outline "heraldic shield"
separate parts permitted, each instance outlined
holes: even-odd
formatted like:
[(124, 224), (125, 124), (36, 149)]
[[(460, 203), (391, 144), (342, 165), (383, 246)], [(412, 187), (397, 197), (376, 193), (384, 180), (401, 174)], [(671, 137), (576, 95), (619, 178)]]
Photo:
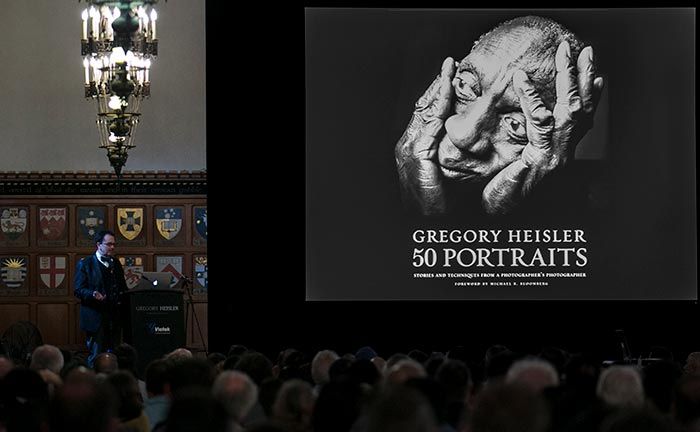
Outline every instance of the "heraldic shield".
[(24, 208), (11, 207), (13, 208), (3, 208), (0, 212), (0, 225), (5, 236), (11, 240), (15, 240), (21, 236), (25, 232), (27, 225), (27, 210)]
[(170, 240), (177, 236), (181, 229), (183, 214), (182, 209), (176, 207), (174, 208), (165, 208), (156, 210), (156, 226), (161, 236), (167, 240)]
[(118, 229), (122, 236), (128, 240), (133, 240), (141, 233), (143, 226), (143, 208), (117, 208), (117, 217)]

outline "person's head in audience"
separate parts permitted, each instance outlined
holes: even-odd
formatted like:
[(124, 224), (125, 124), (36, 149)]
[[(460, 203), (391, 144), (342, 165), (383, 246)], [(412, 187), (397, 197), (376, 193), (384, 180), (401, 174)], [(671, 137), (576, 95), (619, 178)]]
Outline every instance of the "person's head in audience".
[(386, 360), (386, 364), (385, 368), (387, 371), (400, 361), (405, 359), (409, 359), (408, 355), (404, 353), (398, 352), (393, 354)]
[(211, 395), (210, 390), (200, 387), (188, 387), (179, 392), (175, 393), (168, 415), (165, 425), (165, 431), (170, 432), (228, 432), (228, 417), (225, 409), (223, 405)]
[(212, 352), (207, 355), (207, 361), (209, 361), (214, 367), (217, 371), (217, 372), (221, 372), (223, 369), (223, 364), (226, 359), (226, 357), (223, 353), (217, 352)]
[(364, 359), (358, 359), (351, 364), (347, 371), (347, 374), (350, 379), (360, 384), (366, 384), (370, 386), (373, 386), (379, 382), (381, 376), (370, 360)]
[(642, 378), (645, 396), (661, 413), (666, 414), (670, 413), (674, 387), (682, 375), (682, 370), (680, 366), (674, 362), (669, 360), (662, 360), (660, 361), (655, 361), (644, 366), (642, 373)]
[(672, 406), (672, 416), (679, 425), (687, 430), (691, 430), (695, 431), (700, 430), (700, 428), (693, 429), (691, 428), (700, 426), (700, 375), (684, 375), (678, 382), (674, 390), (674, 398)]
[(102, 353), (98, 354), (94, 361), (94, 369), (96, 373), (108, 375), (118, 370), (119, 366), (117, 356), (111, 353), (107, 352)]
[(603, 370), (599, 376), (596, 388), (596, 394), (598, 398), (610, 407), (637, 408), (641, 408), (645, 401), (645, 395), (641, 376), (637, 369), (631, 366), (613, 365)]
[(17, 367), (8, 372), (0, 383), (0, 428), (4, 424), (9, 432), (18, 431), (39, 432), (42, 424), (46, 422), (48, 416), (49, 400), (49, 387), (36, 370), (21, 367)]
[(592, 386), (594, 391), (596, 382), (600, 372), (600, 361), (598, 360), (592, 355), (588, 353), (577, 353), (570, 356), (564, 368), (564, 374), (567, 385), (580, 386), (588, 388)]
[(229, 347), (229, 349), (227, 353), (226, 352), (227, 357), (234, 355), (240, 356), (245, 353), (249, 351), (249, 350), (246, 346), (238, 344), (234, 344)]
[(402, 385), (391, 385), (386, 388), (370, 406), (367, 413), (367, 425), (366, 432), (435, 432), (439, 431), (437, 419), (427, 398), (419, 390)]
[(212, 387), (212, 393), (215, 399), (219, 400), (224, 406), (229, 416), (234, 422), (239, 423), (246, 417), (258, 399), (258, 387), (246, 374), (238, 371), (222, 371), (216, 378)]
[(306, 354), (296, 349), (290, 348), (281, 352), (278, 357), (277, 363), (273, 367), (273, 374), (284, 381), (294, 378), (302, 379), (312, 383), (311, 372), (311, 365), (306, 359)]
[(559, 375), (553, 365), (545, 360), (537, 358), (524, 358), (513, 363), (506, 374), (505, 380), (508, 382), (520, 383), (531, 388), (534, 392), (540, 392), (547, 388), (556, 387), (559, 385)]
[(238, 370), (246, 374), (254, 381), (256, 385), (260, 386), (263, 381), (268, 378), (273, 376), (273, 364), (263, 353), (249, 351), (243, 354), (242, 354), (235, 366), (235, 370)]
[(489, 355), (488, 351), (485, 357), (484, 368), (484, 380), (487, 382), (499, 379), (505, 377), (506, 374), (515, 361), (521, 358), (521, 355), (507, 349), (503, 350), (492, 350), (496, 352), (492, 355)]
[(278, 377), (267, 377), (258, 387), (258, 401), (263, 411), (264, 415), (268, 418), (272, 416), (272, 411), (275, 400), (280, 388), (281, 388), (283, 382)]
[(427, 361), (429, 356), (424, 351), (417, 349), (413, 349), (408, 352), (408, 357), (412, 359), (421, 364), (423, 364)]
[(125, 422), (131, 420), (140, 416), (143, 407), (143, 403), (136, 379), (131, 372), (124, 370), (118, 370), (108, 375), (106, 380), (113, 388), (115, 392), (117, 403), (117, 414), (121, 422)]
[(138, 378), (137, 367), (138, 358), (138, 354), (136, 350), (132, 345), (126, 343), (122, 343), (116, 347), (113, 352), (116, 355), (118, 364), (118, 369), (122, 370), (126, 370), (132, 373), (134, 377)]
[(163, 359), (155, 359), (148, 364), (145, 370), (145, 380), (146, 388), (149, 398), (167, 394), (170, 392), (170, 387), (168, 375), (168, 370), (169, 364), (167, 360)]
[(49, 412), (49, 431), (74, 432), (80, 431), (101, 432), (116, 432), (118, 422), (116, 397), (110, 384), (105, 382), (99, 383), (94, 379), (94, 374), (92, 380), (82, 379), (71, 379), (72, 371), (63, 386), (58, 389), (50, 405)]
[(392, 384), (398, 384), (403, 383), (409, 379), (414, 378), (421, 378), (428, 377), (424, 367), (413, 359), (407, 358), (406, 359), (400, 360), (389, 369), (385, 377), (387, 383)]
[(272, 411), (272, 417), (276, 420), (284, 424), (291, 431), (311, 431), (311, 417), (313, 413), (315, 401), (315, 397), (312, 386), (307, 382), (297, 379), (292, 379), (283, 383), (277, 394)]
[(228, 355), (222, 364), (222, 370), (234, 370), (236, 365), (240, 359), (241, 355)]
[(668, 418), (666, 418), (654, 410), (642, 409), (628, 409), (630, 408), (611, 412), (602, 422), (600, 428), (600, 432), (672, 432), (672, 425)]
[(64, 365), (64, 360), (63, 355), (57, 347), (47, 344), (37, 346), (34, 350), (31, 357), (30, 368), (36, 370), (46, 369), (56, 374), (60, 374), (61, 370)]
[(564, 350), (560, 348), (552, 346), (548, 346), (541, 350), (537, 357), (547, 361), (555, 368), (560, 378), (563, 376), (565, 366), (568, 361), (570, 354)]
[(85, 365), (78, 365), (66, 371), (63, 377), (64, 385), (71, 383), (94, 382), (97, 380), (95, 371), (89, 368)]
[(378, 355), (377, 354), (376, 352), (372, 347), (368, 346), (364, 346), (360, 348), (359, 348), (354, 355), (354, 359), (356, 360), (363, 359), (370, 360)]
[(65, 381), (67, 374), (76, 368), (81, 367), (88, 368), (88, 365), (85, 359), (81, 358), (77, 356), (73, 356), (70, 360), (65, 362), (63, 367), (60, 373), (60, 377)]
[(371, 360), (372, 363), (376, 368), (380, 375), (381, 376), (385, 375), (386, 367), (386, 360), (379, 356), (377, 356), (372, 359)]
[(484, 364), (486, 368), (490, 361), (496, 356), (504, 353), (508, 353), (512, 352), (507, 346), (499, 344), (491, 345), (486, 351), (484, 355)]
[(541, 393), (535, 391), (531, 388), (519, 383), (501, 382), (490, 383), (477, 396), (470, 422), (470, 432), (548, 432), (551, 422), (551, 414), (548, 405)]
[(191, 351), (185, 348), (178, 348), (167, 354), (164, 357), (168, 360), (175, 362), (187, 359), (193, 358), (193, 355)]
[(364, 393), (358, 383), (347, 380), (333, 380), (322, 386), (316, 401), (312, 418), (312, 423), (314, 432), (349, 432), (360, 415), (366, 398)]
[(186, 358), (173, 361), (171, 360), (169, 364), (167, 373), (170, 390), (173, 395), (189, 387), (198, 387), (210, 392), (215, 376), (215, 370), (206, 359), (194, 358)]
[(330, 350), (320, 350), (314, 357), (312, 361), (311, 368), (312, 379), (317, 386), (322, 386), (330, 381), (329, 370), (333, 362), (339, 358), (338, 354), (334, 351)]
[(465, 408), (472, 390), (473, 386), (470, 369), (465, 363), (459, 360), (448, 359), (440, 365), (435, 374), (435, 381), (440, 384), (444, 390), (449, 411), (456, 410), (455, 416), (459, 415), (460, 408)]
[(700, 374), (700, 352), (692, 352), (687, 356), (683, 371), (687, 374)]
[(0, 356), (0, 379), (1, 379), (11, 370), (15, 367), (14, 362), (9, 358), (5, 356)]
[(445, 356), (448, 359), (457, 360), (461, 361), (468, 365), (469, 357), (469, 353), (466, 347), (458, 345), (451, 348), (447, 352)]
[(344, 357), (340, 357), (332, 363), (329, 369), (329, 377), (330, 381), (346, 378), (349, 376), (347, 374), (349, 369), (353, 362), (354, 361)]
[(435, 377), (437, 370), (447, 359), (443, 353), (439, 352), (432, 352), (424, 363), (424, 366), (429, 377)]
[(430, 377), (423, 377), (421, 378), (412, 378), (406, 381), (403, 385), (409, 388), (417, 390), (427, 399), (433, 411), (436, 420), (439, 426), (446, 424), (451, 424), (448, 410), (448, 405), (444, 387), (443, 386)]

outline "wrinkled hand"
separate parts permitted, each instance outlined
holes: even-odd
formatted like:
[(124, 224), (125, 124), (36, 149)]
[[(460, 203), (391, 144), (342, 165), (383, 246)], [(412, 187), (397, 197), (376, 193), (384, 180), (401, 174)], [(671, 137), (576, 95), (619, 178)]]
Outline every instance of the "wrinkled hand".
[(593, 118), (603, 87), (603, 77), (595, 77), (595, 68), (592, 47), (582, 49), (577, 59), (578, 75), (572, 63), (570, 48), (568, 42), (562, 42), (559, 46), (555, 57), (556, 71), (556, 101), (553, 111), (547, 109), (532, 83), (524, 72), (518, 69), (513, 75), (513, 84), (527, 122), (528, 143), (523, 150), (520, 159), (513, 162), (493, 178), (486, 187), (482, 195), (482, 202), (486, 211), (492, 214), (504, 214), (509, 212), (524, 198), (531, 193), (533, 189), (545, 176), (558, 168), (565, 166), (573, 157), (577, 145), (593, 124)]
[(436, 161), (439, 138), (444, 132), (443, 125), (450, 112), (453, 95), (452, 79), (454, 78), (456, 67), (453, 59), (449, 57), (443, 61), (441, 72), (423, 95), (416, 103), (412, 118), (407, 128), (395, 147), (395, 157), (400, 178), (404, 202), (411, 206), (417, 207), (422, 214), (434, 214), (444, 212), (446, 205), (444, 193), (441, 182), (441, 175)]

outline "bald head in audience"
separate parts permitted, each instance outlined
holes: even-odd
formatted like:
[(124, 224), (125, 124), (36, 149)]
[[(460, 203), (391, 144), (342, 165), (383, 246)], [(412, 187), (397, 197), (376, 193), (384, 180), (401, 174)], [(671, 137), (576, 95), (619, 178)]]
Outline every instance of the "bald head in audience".
[(96, 373), (100, 374), (100, 373), (108, 375), (114, 372), (118, 369), (118, 361), (117, 356), (111, 353), (106, 352), (98, 354), (94, 361), (94, 369)]
[(215, 398), (222, 403), (231, 419), (237, 422), (242, 421), (250, 411), (258, 398), (258, 387), (246, 374), (238, 371), (227, 370), (220, 373), (216, 378), (212, 387), (212, 392)]
[(640, 408), (644, 403), (645, 397), (642, 379), (639, 372), (633, 366), (625, 366), (613, 365), (602, 371), (597, 382), (596, 393), (601, 400), (610, 406), (615, 407), (619, 407)]
[(35, 348), (31, 356), (30, 368), (34, 370), (39, 370), (46, 369), (56, 374), (60, 374), (61, 370), (64, 365), (64, 360), (63, 355), (59, 349), (52, 345), (44, 344), (46, 345), (41, 345)]
[(505, 380), (510, 383), (518, 383), (527, 386), (536, 392), (540, 392), (546, 388), (559, 386), (559, 377), (557, 372), (553, 365), (547, 361), (537, 358), (528, 358), (519, 360), (512, 364), (507, 373)]

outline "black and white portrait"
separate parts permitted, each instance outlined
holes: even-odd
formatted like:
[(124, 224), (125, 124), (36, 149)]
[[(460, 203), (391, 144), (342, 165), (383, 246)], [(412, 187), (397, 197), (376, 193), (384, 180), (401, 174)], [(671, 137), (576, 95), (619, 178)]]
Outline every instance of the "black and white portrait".
[(338, 9), (306, 8), (305, 25), (307, 300), (385, 299), (390, 300), (509, 299), (657, 299), (684, 300), (696, 298), (694, 10), (679, 8), (657, 9), (576, 10)]

